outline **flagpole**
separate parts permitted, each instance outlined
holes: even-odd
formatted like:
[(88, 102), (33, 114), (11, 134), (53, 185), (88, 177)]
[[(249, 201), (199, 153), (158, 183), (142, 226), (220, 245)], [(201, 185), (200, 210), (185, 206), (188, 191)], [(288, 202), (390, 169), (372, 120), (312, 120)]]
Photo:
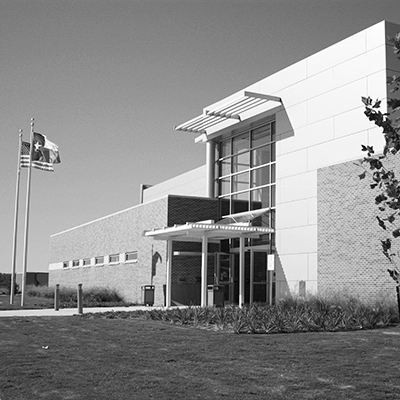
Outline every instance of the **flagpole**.
[(28, 240), (29, 217), (30, 195), (31, 177), (33, 153), (34, 149), (33, 150), (34, 134), (34, 118), (31, 118), (30, 146), (30, 160), (28, 169), (27, 184), (26, 202), (25, 219), (24, 243), (23, 264), (22, 284), (21, 297), (21, 306), (24, 306), (25, 300), (26, 281), (27, 267)]
[(21, 164), (20, 162), (21, 160), (22, 132), (22, 128), (19, 131), (18, 162), (17, 168), (16, 187), (15, 202), (14, 225), (13, 247), (12, 258), (12, 270), (11, 275), (10, 298), (10, 304), (14, 304), (14, 295), (16, 272), (16, 259), (17, 241), (18, 219), (19, 197), (20, 178)]

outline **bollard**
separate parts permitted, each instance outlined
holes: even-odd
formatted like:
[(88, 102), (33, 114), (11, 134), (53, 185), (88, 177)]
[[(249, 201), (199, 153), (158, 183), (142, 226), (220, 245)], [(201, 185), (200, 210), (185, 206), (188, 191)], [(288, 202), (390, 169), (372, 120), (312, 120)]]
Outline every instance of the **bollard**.
[(55, 288), (54, 303), (54, 307), (55, 311), (59, 311), (59, 301), (60, 295), (59, 284), (56, 284)]
[(83, 310), (82, 293), (82, 284), (78, 284), (78, 291), (77, 302), (78, 312), (79, 314), (83, 314)]

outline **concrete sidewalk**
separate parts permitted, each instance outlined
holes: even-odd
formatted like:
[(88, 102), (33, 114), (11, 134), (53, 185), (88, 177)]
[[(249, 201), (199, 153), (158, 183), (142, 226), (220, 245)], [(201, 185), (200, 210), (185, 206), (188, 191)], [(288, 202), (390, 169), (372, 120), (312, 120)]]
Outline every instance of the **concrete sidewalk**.
[[(53, 309), (31, 309), (9, 310), (0, 310), (0, 317), (15, 317), (48, 316), (67, 316), (78, 315), (78, 311), (77, 308), (70, 308), (66, 309), (60, 309), (58, 312)], [(114, 312), (127, 311), (134, 311), (158, 309), (165, 309), (165, 307), (134, 306), (128, 307), (103, 307), (83, 308), (83, 313), (98, 313), (114, 311)]]

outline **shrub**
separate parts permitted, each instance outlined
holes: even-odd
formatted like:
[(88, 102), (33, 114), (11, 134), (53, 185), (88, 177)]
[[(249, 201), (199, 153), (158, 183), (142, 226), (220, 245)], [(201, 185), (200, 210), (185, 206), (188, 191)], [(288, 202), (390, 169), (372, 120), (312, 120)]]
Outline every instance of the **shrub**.
[[(350, 297), (343, 298), (336, 297), (310, 296), (306, 298), (286, 298), (279, 301), (274, 305), (266, 306), (253, 305), (249, 307), (228, 306), (224, 308), (206, 307), (191, 307), (180, 309), (169, 309), (163, 310), (157, 309), (141, 312), (140, 317), (148, 318), (183, 325), (187, 325), (237, 333), (280, 333), (322, 331), (339, 331), (380, 328), (398, 321), (396, 304), (384, 302), (378, 302), (374, 304), (364, 304), (359, 299)], [(119, 317), (113, 314), (113, 318)]]
[[(94, 306), (103, 306), (130, 305), (130, 303), (126, 303), (121, 295), (114, 289), (96, 287), (82, 290), (83, 306), (87, 307)], [(66, 288), (60, 287), (60, 305), (63, 307), (76, 307), (77, 303), (77, 289), (71, 288)], [(54, 287), (40, 286), (27, 286), (26, 292), (28, 296), (35, 297), (54, 298), (55, 291)]]
[[(4, 273), (0, 273), (0, 293), (5, 292), (3, 293), (9, 294), (11, 291), (11, 274)], [(17, 293), (19, 289), (19, 285), (15, 282), (14, 283), (14, 293)]]

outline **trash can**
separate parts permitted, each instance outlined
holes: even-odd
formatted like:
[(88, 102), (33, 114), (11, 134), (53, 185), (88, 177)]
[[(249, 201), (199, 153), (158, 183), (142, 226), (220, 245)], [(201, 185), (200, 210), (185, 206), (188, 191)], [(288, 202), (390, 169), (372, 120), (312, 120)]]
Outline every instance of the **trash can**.
[(207, 305), (211, 306), (222, 307), (224, 306), (225, 288), (223, 285), (208, 285)]
[(143, 285), (145, 286), (141, 286), (142, 297), (142, 301), (143, 305), (147, 305), (152, 306), (154, 305), (154, 292), (155, 286), (153, 285)]

